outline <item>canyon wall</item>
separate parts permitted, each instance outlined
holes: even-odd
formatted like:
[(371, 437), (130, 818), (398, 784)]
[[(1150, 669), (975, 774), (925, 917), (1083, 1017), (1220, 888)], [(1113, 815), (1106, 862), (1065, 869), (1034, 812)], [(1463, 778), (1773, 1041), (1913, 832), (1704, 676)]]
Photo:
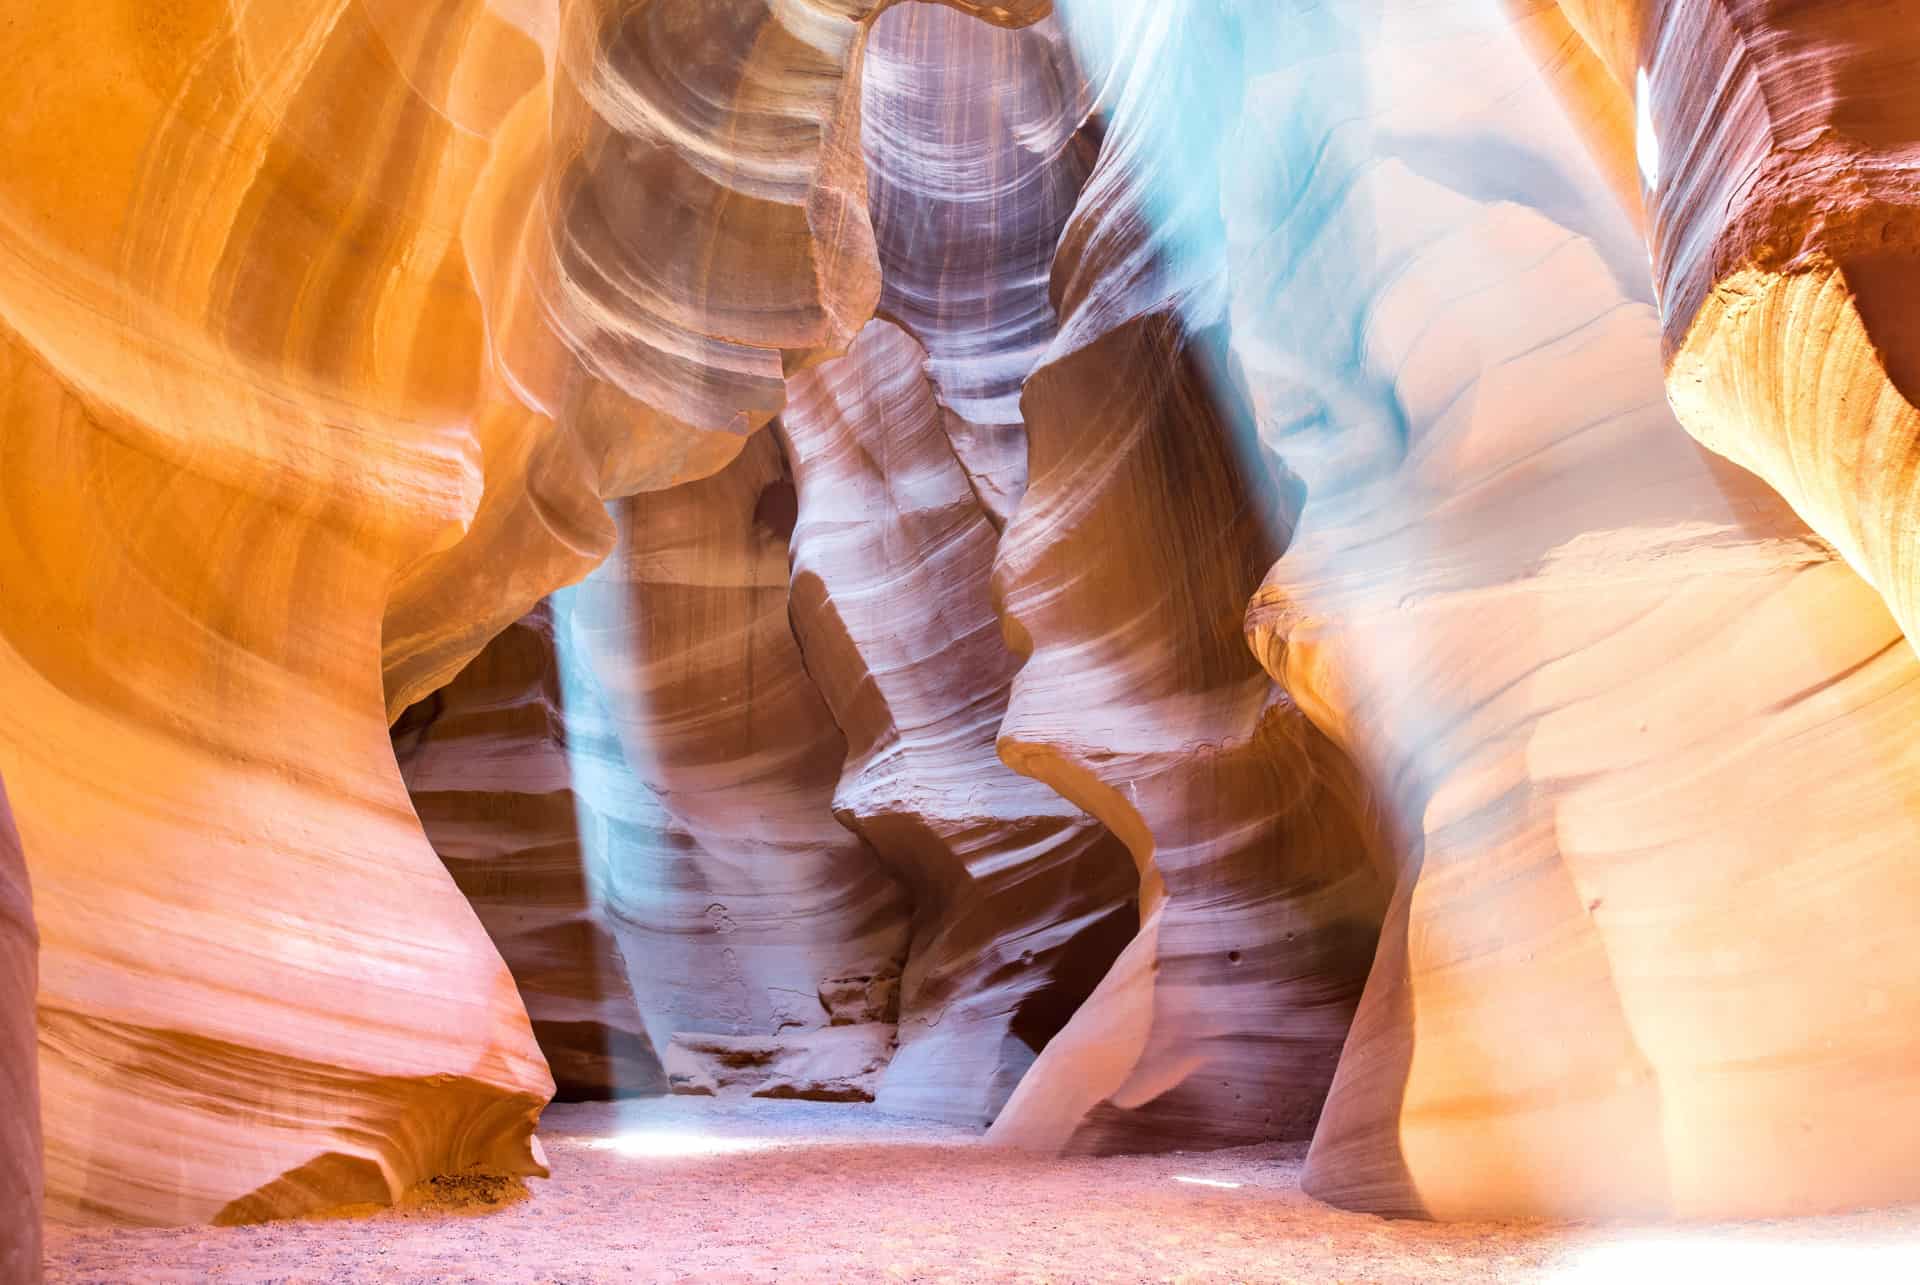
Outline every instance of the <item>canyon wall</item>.
[(1489, 10), (1398, 2), (1347, 17), (1254, 79), (1226, 170), (1233, 346), (1257, 408), (1262, 444), (1301, 478), (1306, 496), (1296, 533), (1249, 611), (1249, 635), (1272, 673), (1378, 780), (1402, 836), (1400, 889), (1308, 1163), (1308, 1190), (1352, 1207), (1449, 1218), (1518, 1215), (1765, 1216), (1914, 1198), (1920, 961), (1905, 939), (1920, 893), (1911, 865), (1920, 764), (1910, 743), (1920, 668), (1871, 590), (1763, 484), (1689, 443), (1661, 396), (1658, 319), (1626, 224)]
[(1033, 1060), (1099, 981), (1137, 925), (1134, 870), (1125, 850), (1104, 827), (1041, 784), (1010, 772), (994, 754), (1017, 661), (1002, 639), (988, 590), (998, 536), (968, 479), (925, 371), (924, 350), (891, 324), (875, 321), (844, 357), (795, 378), (779, 432), (794, 462), (800, 509), (793, 533), (792, 616), (811, 673), (848, 738), (848, 757), (832, 801), (835, 813), (866, 840), (913, 893), (914, 930), (901, 993), (899, 1045), (877, 1095), (882, 1107), (907, 1114), (984, 1125), (993, 1119)]
[[(423, 1177), (476, 1164), (514, 1175), (542, 1171), (531, 1129), (552, 1085), (510, 974), (420, 830), (393, 759), (387, 718), (449, 680), (487, 640), (616, 546), (604, 499), (713, 474), (777, 411), (787, 371), (846, 344), (872, 313), (879, 286), (858, 137), (860, 51), (876, 4), (537, 3), (335, 1), (295, 12), (214, 3), (174, 13), (29, 2), (8, 15), (16, 61), (0, 96), (8, 171), (0, 183), (0, 759), (30, 864), (43, 945), (39, 1016), (49, 1208), (60, 1216), (160, 1222), (256, 1218), (392, 1196)], [(982, 17), (1018, 24), (1039, 9), (995, 4)]]
[(1370, 960), (1386, 895), (1369, 804), (1357, 773), (1256, 665), (1240, 633), (1243, 610), (1263, 571), (1285, 544), (1285, 515), (1258, 462), (1238, 449), (1246, 421), (1220, 366), (1216, 266), (1187, 252), (1189, 231), (1219, 217), (1205, 179), (1207, 133), (1174, 140), (1155, 129), (1151, 114), (1182, 98), (1209, 112), (1232, 73), (1189, 55), (1232, 48), (1221, 13), (1195, 5), (1066, 9), (1066, 20), (1104, 88), (1103, 146), (1052, 265), (1051, 295), (1061, 326), (1024, 388), (1030, 483), (1001, 543), (995, 577), (1009, 640), (1024, 656), (998, 740), (1001, 758), (1099, 817), (1128, 847), (1140, 872), (1140, 930), (1100, 987), (1024, 1079), (990, 1136), (1017, 1147), (1104, 1151), (1223, 1145), (1311, 1134)]
[(1668, 394), (1681, 421), (1700, 441), (1765, 478), (1883, 594), (1911, 639), (1920, 620), (1920, 554), (1913, 539), (1920, 407), (1920, 110), (1920, 5), (1910, 0), (1854, 0), (1792, 7), (1751, 0), (1513, 0), (1523, 27), (1557, 25), (1576, 37), (1569, 57), (1605, 73), (1554, 77), (1575, 111), (1634, 141), (1635, 181), (1629, 199), (1643, 213), (1660, 310)]
[(1109, 831), (1052, 791), (1003, 767), (994, 748), (1018, 661), (1002, 639), (989, 581), (1001, 530), (1023, 496), (1028, 458), (1019, 387), (1055, 329), (1046, 287), (1053, 250), (1092, 160), (1083, 131), (1089, 90), (1056, 23), (999, 31), (943, 7), (899, 6), (875, 23), (863, 73), (863, 139), (887, 322), (870, 323), (846, 357), (793, 377), (779, 431), (800, 491), (792, 543), (792, 619), (811, 673), (850, 741), (834, 808), (915, 891), (915, 932), (904, 979), (899, 1048), (878, 1093), (882, 1108), (982, 1125), (994, 1118), (1034, 1057), (1097, 983), (1137, 925), (1133, 863)]
[(288, 469), (263, 469), (255, 491), (172, 461), (139, 422), (72, 389), (16, 339), (7, 347), (0, 463), (0, 573), (8, 598), (0, 625), (0, 760), (29, 862), (42, 943), (38, 1025), (50, 1212), (157, 1222), (248, 1218), (392, 1196), (420, 1178), (477, 1164), (511, 1174), (543, 1171), (532, 1128), (552, 1085), (498, 954), (421, 834), (392, 756), (380, 683), (379, 620), (391, 566), (446, 516), (424, 498), (450, 499), (423, 461), (361, 460), (363, 483), (418, 488), (420, 508), (400, 508)]
[(885, 1012), (905, 954), (911, 903), (865, 843), (835, 821), (831, 804), (847, 742), (810, 679), (787, 619), (787, 545), (796, 509), (794, 486), (773, 435), (760, 433), (728, 467), (708, 480), (625, 501), (615, 510), (621, 539), (610, 562), (568, 595), (557, 638), (569, 691), (569, 728), (584, 734), (570, 748), (580, 772), (575, 788), (603, 819), (604, 912), (622, 941), (635, 994), (655, 1047), (664, 1050), (676, 1031), (755, 1036), (828, 1025), (835, 984), (873, 991), (875, 1010)]
[(1790, 1213), (1915, 1197), (1920, 959), (1905, 940), (1916, 908), (1912, 537), (1919, 12), (1912, 1), (1548, 0), (1080, 0), (892, 6), (867, 0), (334, 0), (296, 13), (219, 3), (168, 12), (28, 2), (12, 13), (0, 108), (0, 759), (34, 900), (1, 882), (0, 1017), (19, 1022), (34, 921), (46, 1207), (62, 1219), (236, 1222), (382, 1200), (447, 1170), (542, 1173), (535, 1122), (557, 1079), (570, 1095), (718, 1088), (737, 1060), (848, 1044), (858, 1068), (828, 1087), (1039, 1150), (1118, 1151), (1313, 1137), (1308, 1186), (1342, 1205), (1421, 1216)]
[(666, 1092), (675, 1037), (708, 1036), (796, 1041), (866, 1003), (890, 1023), (906, 947), (909, 903), (871, 850), (834, 820), (831, 795), (845, 741), (806, 673), (787, 619), (787, 543), (796, 497), (775, 440), (762, 433), (714, 478), (619, 504), (616, 556), (579, 588), (561, 593), (490, 642), (448, 687), (410, 709), (394, 726), (394, 743), (427, 834), (492, 933), (517, 980), (563, 1096), (587, 1097)]
[(0, 1278), (29, 1285), (41, 1278), (41, 1218), (44, 1183), (34, 1019), (38, 945), (26, 868), (4, 786), (0, 781), (0, 1096), (8, 1105), (0, 1124)]
[(512, 973), (561, 1098), (588, 1099), (666, 1091), (666, 1077), (634, 996), (621, 943), (600, 911), (606, 896), (607, 873), (582, 836), (608, 824), (576, 791), (567, 709), (557, 659), (553, 608), (544, 604), (497, 636), (449, 685), (408, 710), (394, 726), (393, 738), (403, 777), (429, 840), (478, 914)]

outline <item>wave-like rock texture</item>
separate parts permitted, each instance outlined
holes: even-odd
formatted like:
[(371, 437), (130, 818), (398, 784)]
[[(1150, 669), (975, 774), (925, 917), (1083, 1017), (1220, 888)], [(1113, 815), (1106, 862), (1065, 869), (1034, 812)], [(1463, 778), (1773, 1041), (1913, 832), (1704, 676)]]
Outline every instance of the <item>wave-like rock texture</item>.
[(1235, 409), (1212, 371), (1203, 316), (1185, 309), (1219, 284), (1176, 243), (1191, 221), (1218, 220), (1217, 197), (1164, 207), (1142, 182), (1204, 165), (1205, 134), (1178, 166), (1148, 117), (1181, 94), (1209, 102), (1211, 69), (1177, 56), (1209, 17), (1201, 6), (1093, 8), (1114, 55), (1098, 64), (1114, 92), (1103, 148), (1054, 262), (1051, 290), (1062, 323), (1021, 400), (1030, 443), (1030, 487), (1001, 544), (995, 576), (1009, 639), (1024, 656), (998, 743), (1002, 759), (1083, 807), (1125, 841), (1141, 874), (1140, 929), (1100, 987), (1037, 1061), (990, 1132), (995, 1141), (1028, 1148), (1103, 1151), (1222, 1145), (1310, 1135), (1369, 964), (1386, 897), (1362, 787), (1346, 762), (1259, 669), (1240, 635), (1243, 609), (1283, 542), (1254, 462), (1237, 451)]
[(394, 726), (394, 743), (427, 833), (512, 966), (562, 1095), (589, 1097), (666, 1091), (662, 1058), (676, 1034), (773, 1040), (834, 1023), (892, 1021), (910, 906), (870, 850), (833, 820), (832, 784), (845, 741), (809, 681), (786, 619), (786, 551), (796, 500), (776, 442), (763, 434), (714, 479), (622, 503), (618, 557), (579, 588), (562, 592), (492, 641), (450, 686), (410, 709)]
[[(479, 368), (463, 376), (481, 395), (467, 417), (484, 459), (486, 491), (462, 542), (416, 564), (398, 586), (387, 624), (389, 709), (394, 714), (449, 679), (471, 654), (556, 585), (576, 580), (608, 553), (614, 535), (597, 501), (704, 477), (727, 463), (782, 406), (785, 372), (844, 349), (873, 312), (881, 289), (860, 144), (861, 64), (872, 21), (892, 0), (566, 0), (498, 7), (471, 0), (361, 0), (353, 6), (417, 91), (413, 114), (484, 134), (485, 148), (461, 135), (471, 165), (438, 176), (433, 190), (466, 203), (447, 217), (459, 234), (444, 271), (465, 293), (460, 321), (481, 343)], [(989, 5), (947, 0), (974, 20), (1023, 25), (1046, 12), (1038, 0)], [(395, 183), (403, 180), (408, 154), (395, 147)]]
[[(1683, 424), (1704, 443), (1764, 477), (1884, 595), (1911, 639), (1920, 634), (1920, 302), (1920, 11), (1914, 0), (1849, 0), (1796, 6), (1749, 0), (1561, 0), (1556, 16), (1583, 39), (1582, 57), (1609, 70), (1613, 89), (1604, 96), (1561, 78), (1560, 86), (1579, 112), (1612, 114), (1611, 134), (1632, 131), (1661, 316), (1670, 398)], [(1537, 0), (1522, 9), (1556, 9)]]
[(627, 961), (601, 910), (608, 876), (595, 846), (582, 840), (581, 830), (604, 824), (576, 795), (551, 607), (544, 604), (490, 642), (450, 685), (408, 710), (392, 731), (400, 768), (429, 840), (478, 914), (513, 974), (561, 1098), (578, 1100), (666, 1091), (666, 1078), (629, 983)]
[[(1293, 540), (1251, 609), (1249, 633), (1270, 670), (1372, 773), (1400, 831), (1401, 883), (1308, 1163), (1308, 1188), (1344, 1206), (1443, 1217), (1621, 1214), (1744, 1217), (1831, 1209), (1919, 1196), (1920, 964), (1909, 930), (1920, 902), (1915, 866), (1920, 668), (1873, 592), (1756, 479), (1701, 450), (1680, 431), (1662, 397), (1659, 320), (1646, 300), (1635, 241), (1493, 10), (1438, 1), (1384, 5), (1250, 81), (1224, 197), (1233, 272), (1232, 335), (1266, 446), (1302, 478), (1306, 499)], [(1671, 154), (1682, 182), (1696, 158)]]
[[(1034, 1056), (1102, 974), (1125, 937), (1133, 865), (1104, 829), (1042, 786), (1006, 771), (992, 752), (1014, 660), (1001, 641), (987, 586), (998, 530), (1024, 483), (1025, 447), (1016, 405), (1021, 378), (1053, 331), (1045, 270), (1088, 163), (1074, 137), (1086, 110), (1084, 89), (1057, 29), (997, 30), (953, 9), (909, 4), (877, 21), (865, 56), (861, 114), (889, 307), (929, 336), (941, 355), (932, 360), (891, 327), (870, 328), (864, 355), (828, 365), (845, 373), (794, 376), (785, 442), (801, 463), (819, 540), (795, 539), (817, 599), (830, 583), (839, 601), (823, 614), (795, 605), (814, 676), (859, 744), (836, 806), (917, 894), (916, 944), (904, 983), (903, 1053), (883, 1084), (883, 1105), (985, 1123)], [(476, 698), (515, 719), (522, 704), (467, 690), (475, 674), (542, 662), (511, 642), (515, 627), (452, 686), (402, 721), (398, 742), (428, 833), (464, 880), (528, 992), (530, 959), (509, 922), (537, 912), (543, 863), (592, 868), (598, 884), (702, 883), (702, 903), (661, 913), (637, 893), (628, 909), (649, 925), (635, 957), (655, 972), (663, 932), (691, 953), (640, 984), (659, 1031), (737, 1029), (745, 1039), (823, 1016), (803, 1000), (822, 979), (784, 973), (745, 1002), (726, 983), (700, 986), (701, 951), (754, 952), (727, 909), (750, 876), (707, 872), (679, 805), (689, 794), (662, 777), (674, 749), (651, 743), (651, 716), (634, 710), (627, 740), (644, 750), (637, 775), (623, 754), (578, 735), (572, 770), (628, 813), (651, 810), (650, 836), (547, 834), (571, 825), (559, 796), (534, 799), (499, 773), (502, 755), (467, 709)], [(555, 746), (554, 711), (579, 732), (612, 713), (604, 699), (567, 708), (559, 676), (565, 659), (548, 645), (536, 735)], [(696, 498), (674, 518), (682, 545), (733, 549), (746, 529)], [(828, 729), (794, 687), (776, 682), (721, 698), (741, 705), (787, 702), (804, 713), (796, 751)], [(766, 612), (753, 623), (749, 673), (795, 673)], [(772, 482), (762, 527), (791, 520), (792, 498)], [(923, 364), (971, 420), (933, 404)], [(830, 825), (826, 794), (804, 790), (791, 810), (819, 802), (815, 825)], [(556, 1035), (531, 991), (528, 1002), (551, 1059)], [(891, 965), (871, 960), (845, 968), (890, 985)], [(645, 653), (608, 662), (673, 668), (675, 655)], [(589, 959), (570, 959), (574, 987), (596, 985)], [(718, 653), (700, 658), (713, 683), (733, 680)], [(588, 916), (627, 933), (620, 902)], [(428, 728), (434, 765), (425, 767), (411, 723)], [(578, 692), (597, 697), (602, 685), (575, 665)], [(635, 502), (634, 519), (648, 522), (664, 501)], [(718, 841), (740, 868), (742, 833)], [(913, 433), (881, 417), (910, 409)]]
[[(48, 1209), (62, 1216), (173, 1222), (259, 1217), (391, 1196), (421, 1178), (478, 1164), (511, 1174), (543, 1172), (531, 1131), (551, 1086), (508, 971), (421, 834), (391, 754), (380, 681), (380, 619), (393, 567), (446, 519), (449, 497), (425, 458), (385, 457), (374, 441), (348, 462), (294, 456), (215, 478), (216, 430), (170, 442), (102, 400), (78, 392), (11, 335), (0, 353), (0, 584), (0, 759), (31, 870), (42, 943), (39, 1019)], [(374, 503), (335, 472), (379, 468), (391, 502)]]
[(862, 117), (870, 203), (882, 276), (879, 313), (908, 331), (927, 351), (927, 372), (949, 417), (947, 431), (991, 521), (1003, 529), (1025, 487), (1027, 455), (1019, 404), (1022, 385), (1055, 333), (1056, 318), (1047, 292), (1052, 259), (1097, 150), (1083, 127), (1090, 108), (1090, 91), (1059, 25), (1049, 20), (1021, 30), (994, 29), (946, 8), (908, 4), (888, 10), (875, 24), (864, 67)]
[(557, 632), (576, 790), (600, 820), (587, 840), (601, 849), (587, 858), (605, 873), (604, 908), (631, 965), (629, 975), (654, 1048), (664, 1050), (676, 1032), (755, 1036), (828, 1025), (836, 992), (849, 987), (891, 993), (905, 957), (912, 904), (869, 847), (835, 820), (832, 803), (847, 743), (808, 674), (788, 620), (788, 543), (797, 509), (794, 485), (773, 435), (755, 436), (733, 463), (709, 479), (622, 502), (615, 511), (621, 540), (608, 564), (563, 597)]
[(0, 1100), (8, 1104), (0, 1117), (0, 1279), (30, 1285), (41, 1280), (41, 1221), (44, 1183), (34, 1014), (37, 973), (38, 941), (25, 862), (7, 798), (4, 782), (0, 782)]
[(454, 237), (500, 112), (541, 70), (537, 48), (478, 6), (324, 5), (295, 12), (209, 5), (154, 13), (30, 3), (9, 9), (8, 45), (20, 55), (0, 92), (9, 165), (0, 185), (0, 752), (33, 877), (42, 945), (39, 1031), (48, 1206), (56, 1215), (161, 1222), (257, 1217), (390, 1196), (418, 1179), (475, 1164), (515, 1174), (542, 1172), (532, 1126), (551, 1086), (507, 971), (415, 824), (386, 739), (381, 624), (399, 570), (457, 541), (481, 496), (482, 319)]
[[(29, 1), (8, 9), (9, 74), (0, 89), (7, 172), (0, 176), (0, 768), (13, 784), (43, 936), (41, 1034), (50, 1206), (63, 1215), (161, 1221), (250, 1217), (386, 1196), (420, 1177), (473, 1163), (537, 1172), (530, 1126), (550, 1087), (508, 973), (421, 834), (392, 761), (386, 718), (451, 679), (484, 642), (615, 546), (602, 500), (713, 474), (777, 411), (787, 372), (844, 346), (870, 316), (880, 291), (859, 137), (859, 58), (878, 3), (826, 1), (338, 0), (295, 8), (214, 3), (160, 10)], [(995, 23), (1031, 22), (1045, 4), (959, 5)]]
[(954, 449), (950, 415), (935, 402), (922, 348), (894, 325), (871, 322), (847, 356), (795, 377), (779, 427), (799, 492), (793, 539), (791, 616), (811, 673), (847, 737), (849, 753), (832, 806), (913, 892), (916, 922), (901, 993), (899, 1048), (877, 1091), (883, 1109), (983, 1125), (992, 1120), (1035, 1057), (1101, 979), (1137, 925), (1132, 861), (1107, 829), (1042, 784), (1007, 770), (994, 749), (1018, 661), (1003, 640), (989, 590), (998, 534)]

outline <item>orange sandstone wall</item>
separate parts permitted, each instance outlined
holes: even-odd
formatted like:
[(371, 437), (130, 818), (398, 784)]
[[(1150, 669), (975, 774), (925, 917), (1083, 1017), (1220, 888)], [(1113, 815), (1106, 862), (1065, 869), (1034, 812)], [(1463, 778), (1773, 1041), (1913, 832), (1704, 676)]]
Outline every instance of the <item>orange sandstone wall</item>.
[(24, 859), (7, 800), (4, 783), (0, 783), (0, 1087), (8, 1107), (0, 1123), (0, 1276), (29, 1285), (41, 1277), (41, 1218), (44, 1183), (34, 1016), (38, 944)]

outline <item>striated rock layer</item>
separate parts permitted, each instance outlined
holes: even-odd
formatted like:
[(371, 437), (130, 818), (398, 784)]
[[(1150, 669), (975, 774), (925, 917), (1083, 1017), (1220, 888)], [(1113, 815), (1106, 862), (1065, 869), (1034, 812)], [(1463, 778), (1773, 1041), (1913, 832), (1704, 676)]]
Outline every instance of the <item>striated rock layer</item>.
[[(421, 835), (392, 760), (385, 719), (454, 676), (486, 640), (614, 547), (603, 499), (713, 474), (777, 411), (787, 372), (842, 347), (870, 317), (880, 289), (859, 144), (859, 56), (878, 3), (331, 0), (300, 8), (209, 3), (158, 13), (27, 0), (8, 11), (9, 74), (0, 90), (0, 494), (0, 772), (13, 784), (43, 938), (40, 1022), (49, 1206), (62, 1215), (168, 1221), (265, 1216), (388, 1196), (423, 1176), (473, 1165), (537, 1173), (531, 1126), (550, 1087), (508, 972)], [(995, 22), (1030, 22), (1045, 5), (961, 6)]]
[(1920, 5), (1910, 0), (1860, 0), (1789, 6), (1753, 0), (1564, 0), (1517, 3), (1522, 24), (1560, 23), (1579, 39), (1573, 56), (1606, 72), (1556, 81), (1573, 109), (1636, 141), (1635, 206), (1642, 205), (1660, 307), (1669, 396), (1683, 424), (1702, 442), (1765, 478), (1882, 593), (1911, 638), (1920, 637), (1920, 545), (1913, 539), (1920, 493), (1920, 171)]
[(1155, 105), (1186, 95), (1211, 104), (1210, 69), (1178, 56), (1208, 35), (1208, 13), (1200, 5), (1082, 10), (1074, 28), (1114, 93), (1101, 154), (1053, 264), (1052, 298), (1063, 322), (1021, 401), (1030, 442), (1030, 487), (1002, 542), (995, 574), (1009, 640), (1024, 655), (998, 742), (1002, 759), (1087, 809), (1126, 843), (1140, 872), (1140, 930), (1098, 989), (1036, 1062), (990, 1133), (1009, 1146), (1079, 1150), (1140, 1150), (1310, 1136), (1369, 963), (1385, 899), (1364, 792), (1349, 766), (1259, 669), (1240, 636), (1244, 605), (1283, 542), (1260, 479), (1236, 450), (1235, 408), (1211, 376), (1203, 297), (1217, 280), (1177, 242), (1209, 202), (1164, 207), (1142, 184), (1174, 155), (1150, 125)]
[(1105, 973), (1136, 924), (1133, 863), (1108, 830), (1041, 784), (1002, 766), (994, 751), (1017, 660), (1003, 643), (988, 589), (998, 537), (955, 452), (946, 413), (935, 402), (923, 350), (892, 324), (871, 322), (848, 355), (794, 378), (779, 433), (794, 464), (799, 506), (793, 534), (792, 619), (811, 673), (848, 739), (847, 762), (832, 801), (836, 814), (867, 841), (914, 895), (914, 930), (901, 993), (899, 1049), (878, 1088), (881, 1106), (915, 1116), (985, 1124), (995, 1116), (1034, 1058)]
[(1308, 1161), (1308, 1189), (1344, 1206), (1447, 1218), (1550, 1215), (1772, 1216), (1915, 1198), (1920, 961), (1908, 939), (1920, 892), (1912, 861), (1920, 761), (1908, 732), (1920, 707), (1920, 667), (1870, 589), (1757, 480), (1696, 448), (1674, 425), (1659, 379), (1660, 321), (1641, 294), (1632, 238), (1493, 10), (1436, 0), (1355, 10), (1253, 78), (1226, 168), (1233, 339), (1266, 447), (1301, 477), (1306, 498), (1294, 537), (1251, 608), (1248, 633), (1270, 671), (1375, 776), (1399, 830), (1401, 875), (1385, 933)]
[(4, 786), (0, 781), (0, 1099), (7, 1107), (0, 1115), (0, 1279), (30, 1285), (42, 1278), (41, 1221), (44, 1182), (34, 1022), (38, 945), (27, 873)]
[(843, 1102), (873, 1102), (876, 1082), (895, 1054), (896, 1029), (891, 1023), (871, 1022), (784, 1031), (774, 1036), (736, 1036), (682, 1033), (674, 1038), (666, 1053), (666, 1066), (674, 1094)]
[(1003, 529), (1025, 487), (1028, 452), (1018, 403), (1022, 385), (1055, 333), (1056, 318), (1047, 293), (1051, 263), (1097, 150), (1083, 127), (1090, 105), (1090, 91), (1059, 26), (1049, 20), (1020, 30), (997, 30), (945, 8), (907, 4), (888, 10), (875, 23), (864, 64), (862, 118), (870, 204), (882, 277), (879, 313), (909, 332), (927, 350), (927, 375), (947, 416), (945, 429), (990, 521)]
[(726, 469), (707, 480), (625, 502), (616, 509), (621, 541), (610, 563), (569, 594), (557, 627), (577, 791), (600, 820), (591, 839), (605, 881), (603, 906), (628, 958), (633, 988), (654, 1047), (664, 1049), (675, 1032), (763, 1036), (830, 1023), (829, 999), (843, 988), (892, 990), (906, 952), (910, 903), (865, 843), (835, 822), (831, 802), (847, 743), (809, 677), (787, 619), (787, 550), (796, 508), (794, 488), (773, 435), (761, 434)]
[(666, 1077), (633, 994), (621, 945), (601, 913), (609, 874), (581, 838), (581, 828), (605, 825), (575, 794), (551, 608), (544, 605), (494, 639), (448, 686), (407, 712), (392, 730), (403, 777), (430, 841), (477, 913), (512, 971), (561, 1098), (582, 1099), (666, 1091)]
[[(257, 492), (174, 463), (142, 425), (73, 391), (14, 340), (0, 357), (0, 577), (8, 597), (0, 628), (0, 759), (33, 878), (42, 945), (39, 1015), (48, 1208), (59, 1215), (165, 1222), (252, 1218), (391, 1196), (423, 1177), (477, 1165), (511, 1174), (543, 1172), (531, 1130), (552, 1086), (509, 974), (417, 827), (387, 739), (380, 679), (379, 625), (386, 584), (402, 550), (422, 544), (445, 511), (373, 504), (315, 473), (262, 472)], [(385, 482), (436, 497), (433, 474), (395, 464)]]
[(757, 1040), (772, 1047), (790, 1035), (843, 1022), (893, 1022), (910, 906), (871, 851), (833, 819), (831, 790), (845, 741), (806, 673), (787, 621), (785, 551), (796, 502), (776, 441), (763, 434), (715, 478), (621, 505), (619, 556), (578, 589), (561, 593), (490, 643), (451, 686), (411, 709), (394, 727), (395, 744), (427, 832), (514, 970), (563, 1094), (663, 1093), (669, 1085), (660, 1059), (677, 1035)]
[[(409, 79), (445, 90), (460, 125), (488, 127), (491, 146), (465, 184), (450, 180), (445, 190), (466, 196), (457, 263), (471, 283), (467, 322), (485, 342), (481, 408), (469, 418), (482, 449), (487, 489), (461, 544), (414, 564), (398, 587), (387, 621), (387, 686), (392, 714), (449, 679), (477, 648), (555, 586), (577, 579), (609, 552), (615, 535), (597, 501), (709, 476), (781, 409), (785, 372), (843, 349), (874, 311), (881, 287), (861, 150), (861, 68), (871, 23), (892, 0), (639, 0), (570, 0), (509, 6), (363, 0), (384, 44), (427, 60)], [(1045, 12), (1043, 0), (986, 5), (946, 0), (975, 20), (1023, 25)], [(484, 50), (454, 49), (446, 33), (463, 19)]]

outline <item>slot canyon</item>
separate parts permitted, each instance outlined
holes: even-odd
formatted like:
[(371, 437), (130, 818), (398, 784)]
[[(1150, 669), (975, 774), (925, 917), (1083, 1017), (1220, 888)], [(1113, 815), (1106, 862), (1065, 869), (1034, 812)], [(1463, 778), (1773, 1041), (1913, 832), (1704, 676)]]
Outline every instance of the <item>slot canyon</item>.
[(1920, 151), (1920, 0), (5, 0), (0, 16), (0, 1282), (1526, 1282), (1920, 1280)]

